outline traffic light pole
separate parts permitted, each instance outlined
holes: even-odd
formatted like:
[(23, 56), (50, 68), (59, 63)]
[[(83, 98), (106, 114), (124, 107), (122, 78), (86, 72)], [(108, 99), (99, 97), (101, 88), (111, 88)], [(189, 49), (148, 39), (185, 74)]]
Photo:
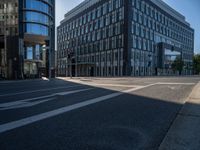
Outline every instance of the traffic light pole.
[(69, 69), (68, 69), (70, 74), (70, 78), (72, 78), (72, 54), (71, 51), (68, 55), (69, 65)]
[(49, 65), (48, 69), (49, 79), (51, 79), (51, 72), (52, 74), (51, 70), (51, 66), (52, 68), (51, 64), (52, 50), (52, 42), (51, 44), (52, 40), (52, 30), (53, 24), (54, 23), (50, 22), (49, 27), (49, 49), (48, 50), (49, 54), (48, 58), (49, 56), (48, 60), (49, 62), (48, 66)]

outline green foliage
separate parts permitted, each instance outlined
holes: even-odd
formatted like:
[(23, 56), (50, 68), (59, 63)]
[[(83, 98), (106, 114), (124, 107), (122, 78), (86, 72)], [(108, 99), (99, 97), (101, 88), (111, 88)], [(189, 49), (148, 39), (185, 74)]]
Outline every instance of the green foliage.
[(193, 64), (194, 74), (200, 74), (200, 54), (196, 55), (193, 57)]
[(174, 62), (173, 62), (171, 66), (172, 66), (173, 71), (179, 71), (180, 76), (182, 71), (183, 70), (184, 64), (184, 63), (180, 57), (177, 57)]

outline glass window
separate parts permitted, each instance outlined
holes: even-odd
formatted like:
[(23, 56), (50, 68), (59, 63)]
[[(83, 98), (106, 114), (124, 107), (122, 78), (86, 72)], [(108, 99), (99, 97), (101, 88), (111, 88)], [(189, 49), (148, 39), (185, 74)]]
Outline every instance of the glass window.
[(146, 7), (146, 14), (149, 15), (150, 13), (150, 9), (148, 5)]
[(143, 18), (143, 23), (146, 27), (147, 23), (147, 19), (145, 15)]
[(108, 6), (109, 11), (110, 13), (113, 9), (112, 3), (111, 0), (110, 0)]
[(48, 27), (42, 25), (36, 24), (27, 23), (25, 26), (25, 32), (27, 33), (41, 35), (47, 36), (48, 34)]
[(106, 18), (106, 26), (110, 24), (110, 15), (107, 15)]
[(140, 28), (139, 24), (136, 24), (136, 35), (139, 35), (140, 31), (139, 32)]
[(33, 58), (33, 47), (27, 47), (27, 59), (28, 59), (32, 60)]
[(40, 60), (40, 45), (37, 44), (35, 47), (35, 58), (36, 60)]
[(97, 17), (100, 17), (101, 15), (101, 8), (100, 6), (97, 10)]
[(142, 47), (142, 43), (141, 38), (138, 38), (138, 48), (141, 49)]
[(119, 11), (119, 20), (123, 20), (124, 18), (124, 8), (120, 8)]
[(132, 6), (135, 6), (135, 0), (132, 0)]
[(133, 36), (133, 48), (136, 48), (137, 46), (137, 40), (136, 36)]
[(98, 20), (97, 20), (94, 22), (95, 26), (94, 25), (95, 30), (98, 29)]
[(112, 16), (112, 23), (115, 23), (116, 21), (116, 12), (113, 12), (111, 18)]
[(139, 22), (141, 25), (143, 21), (142, 20), (142, 16), (143, 15), (139, 14)]
[(143, 50), (146, 50), (146, 40), (143, 39)]
[(88, 15), (88, 22), (92, 21), (91, 20), (91, 12), (89, 12)]
[(134, 10), (133, 18), (135, 22), (136, 20), (137, 22), (137, 17), (138, 15), (136, 10)]
[(140, 0), (136, 0), (136, 8), (139, 9), (140, 9)]
[(97, 11), (93, 10), (92, 15), (92, 19), (93, 21), (96, 17), (96, 12)]
[(32, 9), (41, 11), (46, 13), (50, 13), (50, 9), (49, 5), (46, 4), (41, 1), (35, 0), (26, 0), (25, 3), (26, 8), (28, 9)]
[(107, 12), (107, 4), (106, 2), (103, 6), (103, 14), (104, 16)]
[(103, 16), (100, 20), (100, 28), (104, 27), (104, 19)]
[(141, 36), (144, 37), (144, 29), (145, 28), (141, 27)]
[(141, 11), (144, 12), (145, 10), (145, 3), (143, 1), (141, 4)]
[(118, 8), (120, 7), (120, 0), (116, 0), (115, 7)]
[(26, 13), (25, 11), (25, 21), (35, 22), (44, 23), (42, 24), (47, 24), (48, 26), (49, 22), (49, 17), (43, 14), (35, 12), (31, 12), (27, 11)]

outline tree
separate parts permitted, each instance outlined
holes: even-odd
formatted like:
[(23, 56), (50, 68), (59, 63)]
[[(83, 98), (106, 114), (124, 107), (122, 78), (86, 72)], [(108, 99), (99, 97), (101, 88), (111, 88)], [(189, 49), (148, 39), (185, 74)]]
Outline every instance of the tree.
[(194, 74), (200, 74), (200, 54), (198, 54), (194, 56), (193, 59), (193, 64)]
[(176, 57), (176, 58), (172, 64), (171, 66), (174, 72), (177, 71), (179, 71), (179, 75), (181, 75), (182, 69), (183, 71), (184, 63), (180, 57)]

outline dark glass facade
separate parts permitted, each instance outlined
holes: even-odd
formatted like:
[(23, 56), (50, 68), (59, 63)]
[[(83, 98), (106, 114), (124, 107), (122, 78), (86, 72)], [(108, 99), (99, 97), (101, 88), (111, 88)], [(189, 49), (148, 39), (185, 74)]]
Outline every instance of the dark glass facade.
[[(33, 78), (48, 74), (49, 61), (51, 61), (51, 67), (53, 71), (55, 65), (54, 60), (55, 60), (54, 51), (55, 41), (54, 43), (55, 37), (55, 1), (53, 0), (16, 0), (16, 4), (18, 7), (16, 13), (18, 17), (17, 25), (18, 33), (16, 41), (18, 45), (15, 50), (18, 55), (18, 68), (13, 78)], [(12, 74), (7, 78), (11, 78)], [(50, 55), (51, 59), (48, 59)], [(11, 68), (10, 70), (12, 70), (12, 66)], [(9, 45), (9, 40), (8, 43)], [(49, 44), (46, 43), (51, 43)]]
[[(54, 20), (55, 12), (54, 8), (55, 4), (55, 1), (51, 0), (47, 1), (48, 0), (24, 0), (23, 3), (23, 27), (24, 39), (24, 61), (24, 75), (28, 77), (33, 76), (40, 76), (48, 73), (47, 69), (48, 67), (49, 54), (48, 50), (44, 50), (44, 47), (46, 47), (46, 41), (49, 40), (52, 42), (47, 42), (52, 44), (51, 47), (55, 47), (54, 46), (54, 26), (55, 18)], [(51, 48), (51, 60), (55, 61), (54, 56), (54, 50)], [(54, 66), (54, 63), (51, 65)]]
[(19, 69), (18, 60), (19, 62), (19, 58), (18, 51), (15, 49), (18, 49), (19, 43), (18, 44), (19, 30), (19, 25), (18, 27), (19, 17), (18, 11), (19, 9), (18, 0), (1, 0), (0, 3), (0, 79), (3, 78), (3, 79), (8, 78), (12, 78), (17, 76), (17, 72)]
[(194, 51), (194, 31), (185, 20), (185, 17), (177, 12), (160, 0), (91, 0), (87, 0), (80, 4), (65, 15), (65, 18), (57, 29), (58, 35), (57, 47), (58, 51), (58, 75), (64, 76), (68, 76), (71, 74), (78, 76), (140, 76), (165, 75), (178, 74), (170, 67), (171, 61), (167, 66), (166, 64), (169, 58), (173, 58), (175, 54), (179, 54), (179, 56), (184, 62), (182, 74), (192, 74), (192, 59)]

